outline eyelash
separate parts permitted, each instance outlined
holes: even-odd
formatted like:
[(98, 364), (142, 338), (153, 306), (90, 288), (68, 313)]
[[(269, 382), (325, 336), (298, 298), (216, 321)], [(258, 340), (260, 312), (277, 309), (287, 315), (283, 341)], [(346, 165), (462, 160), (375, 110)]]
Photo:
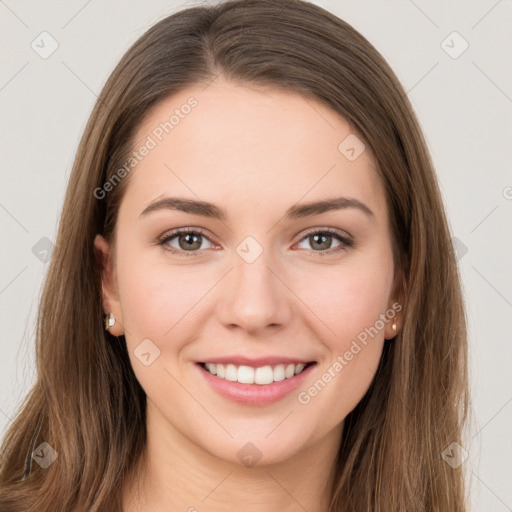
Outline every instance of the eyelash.
[[(332, 235), (338, 239), (341, 242), (339, 246), (321, 251), (317, 251), (311, 250), (315, 255), (320, 257), (333, 254), (351, 247), (353, 246), (353, 241), (339, 230), (332, 228), (325, 228), (321, 229), (313, 229), (305, 233), (305, 234), (297, 243), (301, 242), (306, 238), (315, 234), (327, 234)], [(186, 251), (177, 249), (166, 245), (170, 240), (183, 233), (190, 234), (195, 234), (200, 235), (213, 243), (201, 228), (179, 228), (163, 235), (158, 240), (158, 245), (162, 246), (164, 250), (168, 251), (181, 257), (182, 256), (186, 257), (197, 256), (197, 253), (201, 250), (193, 251)]]

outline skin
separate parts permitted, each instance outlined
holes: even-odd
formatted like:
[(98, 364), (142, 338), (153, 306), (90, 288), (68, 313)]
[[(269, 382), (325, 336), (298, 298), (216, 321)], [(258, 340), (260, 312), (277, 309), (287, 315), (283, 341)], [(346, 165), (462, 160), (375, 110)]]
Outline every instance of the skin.
[[(194, 85), (156, 105), (138, 128), (135, 147), (139, 147), (156, 126), (194, 95), (199, 104), (133, 169), (119, 210), (114, 247), (98, 235), (95, 241), (99, 263), (103, 266), (103, 299), (105, 311), (114, 313), (117, 322), (110, 330), (113, 335), (125, 334), (132, 367), (148, 398), (147, 416), (148, 440), (145, 468), (125, 482), (123, 511), (265, 511), (326, 510), (344, 419), (365, 394), (374, 376), (386, 339), (395, 337), (390, 321), (308, 404), (298, 403), (297, 392), (307, 390), (351, 345), (361, 331), (369, 327), (399, 299), (384, 190), (368, 148), (352, 163), (337, 148), (353, 130), (343, 118), (316, 100), (278, 89), (230, 82), (219, 76), (210, 86)], [(260, 407), (238, 404), (219, 395), (198, 376), (197, 360), (236, 354), (251, 356), (284, 355), (317, 361), (304, 386), (276, 403)], [(141, 211), (164, 195), (209, 201), (226, 210), (228, 217), (224, 221), (166, 208), (141, 216)], [(356, 208), (344, 208), (294, 220), (282, 218), (292, 205), (341, 196), (356, 198), (373, 211), (373, 217)], [(205, 230), (192, 257), (174, 255), (156, 242), (160, 236), (181, 227)], [(330, 227), (351, 235), (354, 246), (345, 248), (335, 235), (316, 244), (305, 230)], [(252, 236), (264, 250), (254, 262), (246, 263), (235, 249), (248, 236)], [(146, 367), (133, 352), (147, 338), (159, 348), (161, 354)], [(249, 441), (262, 455), (256, 466), (247, 467), (236, 454)], [(166, 245), (186, 253), (178, 235)], [(397, 314), (397, 333), (402, 324)]]

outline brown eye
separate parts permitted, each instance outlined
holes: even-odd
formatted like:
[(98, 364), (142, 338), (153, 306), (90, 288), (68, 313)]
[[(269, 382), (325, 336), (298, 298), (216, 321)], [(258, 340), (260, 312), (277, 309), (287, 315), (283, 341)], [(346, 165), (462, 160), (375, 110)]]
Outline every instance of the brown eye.
[(176, 230), (165, 235), (159, 242), (165, 249), (173, 253), (188, 256), (201, 251), (199, 250), (209, 248), (204, 246), (205, 240), (213, 246), (212, 242), (201, 231), (186, 229), (182, 229), (180, 230)]
[[(353, 245), (352, 240), (342, 233), (337, 230), (327, 229), (310, 232), (299, 242), (299, 247), (310, 250), (319, 254), (317, 255), (331, 254), (340, 250), (343, 250)], [(310, 247), (300, 247), (304, 242)], [(333, 246), (333, 241), (337, 243)]]
[(315, 234), (313, 235), (309, 235), (309, 240), (312, 247), (322, 250), (326, 250), (331, 248), (333, 236), (329, 234)]
[(190, 250), (199, 249), (201, 246), (201, 236), (194, 233), (188, 233), (184, 234), (180, 234), (177, 238), (179, 247), (184, 250)]

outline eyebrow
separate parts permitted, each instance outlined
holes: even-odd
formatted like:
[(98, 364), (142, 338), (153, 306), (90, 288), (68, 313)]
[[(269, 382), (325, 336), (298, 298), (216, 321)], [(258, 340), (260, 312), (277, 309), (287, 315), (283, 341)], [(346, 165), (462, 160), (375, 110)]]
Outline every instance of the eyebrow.
[[(209, 202), (177, 197), (166, 197), (148, 205), (140, 215), (141, 218), (154, 211), (170, 209), (221, 220), (226, 220), (228, 216), (225, 210)], [(370, 217), (374, 216), (373, 211), (367, 206), (355, 198), (345, 197), (334, 198), (313, 202), (297, 204), (289, 208), (283, 217), (288, 220), (292, 220), (321, 214), (330, 211), (339, 210), (349, 208), (356, 208), (363, 212)]]

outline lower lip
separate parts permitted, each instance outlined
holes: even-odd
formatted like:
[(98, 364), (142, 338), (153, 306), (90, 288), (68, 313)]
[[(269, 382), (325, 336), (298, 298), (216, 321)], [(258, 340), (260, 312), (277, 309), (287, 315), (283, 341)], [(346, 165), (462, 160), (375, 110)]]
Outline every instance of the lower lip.
[(229, 381), (212, 374), (199, 364), (196, 364), (200, 372), (212, 388), (221, 395), (235, 402), (246, 405), (263, 406), (277, 402), (285, 397), (301, 386), (316, 365), (317, 364), (313, 364), (304, 369), (301, 373), (292, 377), (266, 385), (252, 384), (243, 384), (236, 381)]

